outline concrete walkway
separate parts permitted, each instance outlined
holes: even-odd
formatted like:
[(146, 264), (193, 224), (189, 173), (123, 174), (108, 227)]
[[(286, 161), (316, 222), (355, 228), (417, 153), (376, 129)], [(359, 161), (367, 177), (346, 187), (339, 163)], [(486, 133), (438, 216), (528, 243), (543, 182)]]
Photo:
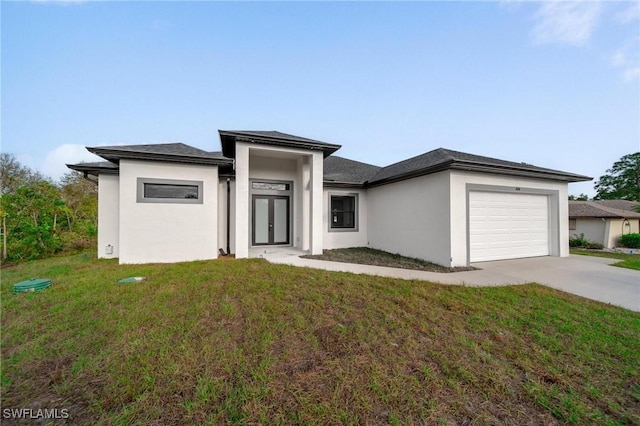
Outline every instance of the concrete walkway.
[(608, 266), (618, 260), (586, 256), (571, 256), (567, 258), (543, 257), (478, 263), (472, 265), (480, 270), (450, 273), (439, 273), (375, 266), (343, 263), (300, 258), (301, 253), (290, 249), (273, 249), (257, 255), (273, 263), (360, 274), (365, 274), (404, 279), (416, 279), (445, 284), (477, 286), (499, 286), (534, 282), (594, 300), (617, 305), (640, 313), (640, 271)]

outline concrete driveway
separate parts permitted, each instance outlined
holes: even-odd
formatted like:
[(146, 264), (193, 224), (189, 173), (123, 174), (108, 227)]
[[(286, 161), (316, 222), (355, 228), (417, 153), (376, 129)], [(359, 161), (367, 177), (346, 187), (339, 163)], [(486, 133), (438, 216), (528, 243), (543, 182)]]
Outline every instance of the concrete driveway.
[(618, 260), (586, 256), (571, 256), (567, 258), (544, 257), (488, 262), (472, 264), (480, 270), (451, 273), (438, 273), (374, 266), (332, 262), (300, 258), (301, 252), (275, 249), (267, 251), (259, 256), (271, 262), (329, 270), (382, 276), (405, 279), (418, 279), (445, 284), (452, 284), (478, 286), (496, 286), (534, 282), (587, 298), (620, 306), (640, 313), (640, 271), (608, 266)]
[(484, 273), (492, 274), (498, 280), (505, 283), (509, 282), (514, 283), (534, 282), (587, 298), (624, 307), (640, 313), (640, 271), (623, 268), (608, 266), (620, 260), (585, 256), (572, 256), (567, 258), (545, 257), (481, 263), (472, 265), (483, 269)]

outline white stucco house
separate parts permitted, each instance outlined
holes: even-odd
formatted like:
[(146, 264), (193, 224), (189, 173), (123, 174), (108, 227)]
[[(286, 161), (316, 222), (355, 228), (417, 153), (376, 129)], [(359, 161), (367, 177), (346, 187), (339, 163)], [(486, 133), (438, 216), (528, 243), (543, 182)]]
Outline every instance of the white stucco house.
[(217, 258), (220, 251), (231, 253), (237, 258), (246, 258), (266, 246), (286, 246), (313, 254), (320, 254), (325, 249), (365, 246), (403, 255), (432, 261), (447, 266), (466, 266), (473, 262), (536, 256), (568, 256), (568, 183), (589, 180), (586, 176), (448, 150), (442, 148), (384, 167), (375, 166), (335, 156), (341, 146), (273, 131), (220, 131), (221, 152), (207, 152), (181, 143), (169, 144), (87, 147), (105, 162), (73, 164), (68, 166), (97, 181), (99, 189), (98, 256), (104, 258), (118, 257), (120, 263), (173, 262)]
[(621, 235), (640, 232), (640, 213), (634, 210), (640, 205), (636, 202), (624, 200), (599, 200), (597, 201), (569, 201), (569, 225), (570, 237), (584, 235), (584, 239), (602, 244), (606, 248), (614, 248), (619, 246), (618, 241)]

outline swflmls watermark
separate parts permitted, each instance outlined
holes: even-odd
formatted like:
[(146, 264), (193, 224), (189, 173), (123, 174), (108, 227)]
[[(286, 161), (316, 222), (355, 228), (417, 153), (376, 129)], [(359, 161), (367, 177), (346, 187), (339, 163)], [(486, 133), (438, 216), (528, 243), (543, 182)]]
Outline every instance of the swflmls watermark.
[(57, 409), (58, 408), (50, 409), (38, 409), (24, 408), (12, 409), (6, 408), (2, 410), (2, 417), (5, 419), (37, 419), (44, 420), (69, 419), (69, 412), (67, 408)]

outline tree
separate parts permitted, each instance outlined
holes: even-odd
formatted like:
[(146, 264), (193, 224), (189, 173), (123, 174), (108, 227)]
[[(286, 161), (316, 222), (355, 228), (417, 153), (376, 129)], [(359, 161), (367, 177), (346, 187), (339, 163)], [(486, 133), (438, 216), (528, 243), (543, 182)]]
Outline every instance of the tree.
[(94, 183), (87, 181), (77, 172), (69, 173), (62, 178), (59, 185), (44, 177), (40, 173), (20, 164), (12, 154), (2, 153), (0, 157), (0, 178), (2, 179), (0, 191), (0, 208), (2, 236), (1, 240), (3, 260), (16, 261), (45, 257), (64, 250), (80, 250), (90, 246), (97, 233), (97, 187)]
[(46, 181), (47, 179), (40, 173), (22, 165), (15, 157), (13, 154), (7, 153), (0, 153), (0, 196), (9, 193), (14, 192), (21, 186), (28, 184), (33, 184), (39, 181)]
[(613, 164), (612, 168), (608, 169), (605, 175), (601, 176), (594, 186), (596, 193), (594, 199), (598, 200), (619, 199), (634, 201), (640, 201), (640, 152), (626, 155)]
[(2, 195), (0, 202), (6, 223), (5, 235), (7, 236), (7, 242), (5, 248), (8, 260), (16, 260), (33, 259), (54, 254), (63, 248), (60, 236), (60, 227), (58, 221), (59, 216), (63, 212), (64, 204), (59, 198), (58, 189), (52, 184), (46, 181), (41, 181), (31, 185), (22, 185), (16, 191)]
[(577, 196), (573, 195), (569, 195), (568, 199), (574, 201), (588, 201), (589, 199), (588, 195), (581, 193), (581, 194)]
[(93, 238), (97, 232), (97, 215), (98, 191), (97, 184), (84, 178), (82, 173), (75, 171), (70, 171), (63, 176), (60, 180), (60, 189), (61, 197), (67, 208), (65, 212), (67, 223), (70, 231)]

